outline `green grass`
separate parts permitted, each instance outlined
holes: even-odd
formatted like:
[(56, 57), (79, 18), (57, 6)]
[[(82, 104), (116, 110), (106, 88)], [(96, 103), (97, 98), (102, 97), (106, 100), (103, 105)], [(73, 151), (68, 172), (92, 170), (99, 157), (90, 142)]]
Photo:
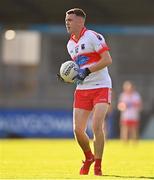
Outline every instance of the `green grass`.
[(10, 140), (5, 140), (0, 140), (0, 179), (32, 179), (36, 180), (41, 179), (49, 180), (47, 179), (57, 180), (70, 179), (68, 180), (77, 179), (88, 179), (86, 180), (95, 179), (137, 179), (154, 179), (154, 141), (141, 141), (137, 144), (129, 143), (130, 144), (125, 144), (120, 141), (110, 141), (106, 142), (103, 160), (103, 170), (104, 176), (100, 177), (93, 176), (93, 166), (88, 176), (80, 176), (78, 173), (81, 165), (81, 161), (83, 157), (82, 153), (77, 144), (74, 140), (62, 140), (42, 139), (44, 140), (36, 139), (32, 139)]

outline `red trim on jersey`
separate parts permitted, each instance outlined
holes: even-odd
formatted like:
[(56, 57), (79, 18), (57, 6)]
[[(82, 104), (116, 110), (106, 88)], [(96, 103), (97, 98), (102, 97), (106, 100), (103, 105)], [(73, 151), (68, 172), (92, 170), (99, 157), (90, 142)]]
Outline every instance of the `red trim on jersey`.
[(72, 40), (76, 43), (78, 43), (79, 39), (81, 38), (87, 29), (84, 27), (83, 27), (81, 31), (78, 39), (76, 41), (75, 36), (75, 34), (72, 34), (70, 38)]
[(89, 58), (89, 59), (85, 64), (81, 65), (81, 67), (87, 64), (91, 64), (95, 62), (98, 62), (101, 58), (100, 54), (99, 54), (96, 52), (92, 52), (90, 53), (86, 53), (80, 54)]
[(103, 48), (99, 50), (98, 53), (101, 54), (104, 52), (109, 50), (109, 48), (106, 44), (106, 46), (102, 47)]
[[(82, 55), (88, 57), (89, 59), (85, 64), (81, 65), (81, 67), (87, 64), (91, 64), (95, 62), (98, 62), (101, 58), (100, 54), (110, 49), (106, 46), (107, 47), (104, 47), (97, 52), (93, 52), (80, 54), (82, 57)], [(75, 57), (72, 59), (74, 60), (77, 58)]]
[[(106, 43), (102, 45), (105, 46), (100, 50), (97, 52), (100, 54), (105, 51), (108, 50), (109, 50), (109, 48)], [(94, 31), (91, 30), (89, 30), (93, 32), (92, 33), (97, 37), (99, 34)]]

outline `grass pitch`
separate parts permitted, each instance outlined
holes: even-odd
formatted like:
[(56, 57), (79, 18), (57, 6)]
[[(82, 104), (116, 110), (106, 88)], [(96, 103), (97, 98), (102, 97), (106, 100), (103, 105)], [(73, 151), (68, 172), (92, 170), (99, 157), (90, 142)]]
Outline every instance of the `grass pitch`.
[(140, 141), (136, 144), (131, 143), (125, 144), (120, 141), (107, 141), (106, 143), (103, 160), (103, 170), (104, 176), (98, 177), (93, 175), (93, 165), (91, 168), (90, 174), (85, 176), (81, 176), (78, 174), (81, 165), (81, 161), (84, 157), (75, 140), (64, 140), (42, 139), (44, 140), (36, 139), (27, 139), (11, 140), (7, 139), (5, 140), (0, 140), (0, 179), (20, 179), (49, 180), (47, 179), (55, 180), (59, 179), (60, 180), (67, 179), (72, 180), (85, 179), (89, 180), (94, 179), (137, 179), (154, 179), (154, 141)]

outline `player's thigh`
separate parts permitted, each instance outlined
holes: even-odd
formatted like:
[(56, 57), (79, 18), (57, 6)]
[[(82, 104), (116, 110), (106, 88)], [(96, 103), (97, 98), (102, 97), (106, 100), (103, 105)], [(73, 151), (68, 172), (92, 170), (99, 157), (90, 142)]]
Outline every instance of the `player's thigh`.
[(132, 137), (137, 137), (138, 133), (138, 127), (134, 125), (135, 126), (131, 126), (130, 132), (131, 132)]
[(85, 129), (87, 125), (88, 119), (91, 111), (90, 111), (83, 109), (78, 108), (74, 108), (73, 111), (73, 127), (74, 131), (76, 129), (81, 130), (85, 130)]
[(107, 112), (109, 107), (109, 104), (107, 103), (99, 103), (95, 104), (93, 112), (93, 128), (101, 128), (105, 118)]

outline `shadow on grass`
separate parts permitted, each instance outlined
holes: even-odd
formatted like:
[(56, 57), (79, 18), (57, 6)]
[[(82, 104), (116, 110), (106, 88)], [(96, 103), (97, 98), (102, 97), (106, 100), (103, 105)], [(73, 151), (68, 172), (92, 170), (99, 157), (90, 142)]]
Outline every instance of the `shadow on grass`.
[(125, 178), (138, 179), (154, 179), (154, 177), (140, 176), (128, 176), (114, 175), (102, 175), (105, 177), (110, 177), (121, 178)]

